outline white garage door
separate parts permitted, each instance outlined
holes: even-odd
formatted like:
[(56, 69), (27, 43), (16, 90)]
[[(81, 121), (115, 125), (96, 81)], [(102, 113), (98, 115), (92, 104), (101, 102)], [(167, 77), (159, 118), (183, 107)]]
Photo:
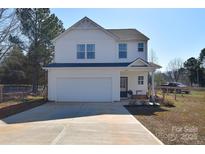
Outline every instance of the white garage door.
[(112, 100), (112, 82), (111, 78), (57, 78), (56, 84), (56, 93), (57, 101), (70, 101), (95, 102), (107, 102)]

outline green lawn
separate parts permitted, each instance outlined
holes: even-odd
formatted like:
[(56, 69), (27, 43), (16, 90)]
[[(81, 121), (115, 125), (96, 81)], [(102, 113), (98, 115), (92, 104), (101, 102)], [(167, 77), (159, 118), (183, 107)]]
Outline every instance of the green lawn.
[[(183, 96), (180, 94), (177, 95), (177, 99), (175, 102), (173, 94), (170, 94), (165, 98), (169, 101), (173, 103), (175, 107), (168, 107), (161, 105), (160, 107), (144, 106), (138, 107), (140, 106), (128, 106), (126, 107), (129, 111), (132, 114), (150, 130), (154, 134), (165, 144), (205, 144), (205, 90), (192, 90), (190, 94), (184, 94)], [(159, 97), (163, 97), (159, 92), (158, 95)]]

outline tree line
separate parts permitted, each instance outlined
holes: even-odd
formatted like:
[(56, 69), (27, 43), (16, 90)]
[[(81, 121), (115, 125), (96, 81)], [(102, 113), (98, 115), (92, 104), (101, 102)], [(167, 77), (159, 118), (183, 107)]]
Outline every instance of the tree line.
[(50, 9), (44, 8), (22, 8), (24, 9), (19, 8), (17, 9), (0, 9), (0, 84), (31, 84), (33, 92), (36, 93), (39, 85), (45, 85), (46, 83), (45, 73), (42, 67), (48, 64), (52, 61), (54, 53), (54, 48), (51, 41), (58, 35), (64, 31), (63, 23), (56, 15), (50, 12)]
[(157, 71), (155, 79), (156, 83), (158, 86), (166, 82), (180, 82), (190, 86), (198, 86), (205, 87), (205, 48), (201, 50), (198, 57), (197, 58), (193, 57), (188, 58), (184, 63), (181, 58), (176, 58), (172, 60), (168, 63), (167, 70), (164, 72)]
[[(36, 93), (39, 85), (46, 85), (47, 81), (46, 82), (45, 71), (41, 68), (48, 64), (53, 60), (54, 52), (54, 46), (52, 45), (52, 41), (56, 36), (65, 31), (62, 21), (54, 14), (50, 12), (50, 10), (46, 8), (22, 8), (24, 9), (19, 8), (17, 9), (0, 9), (0, 84), (27, 84), (32, 85), (33, 92)], [(184, 62), (181, 59), (177, 58), (169, 62), (166, 72), (157, 72), (156, 75), (155, 80), (158, 85), (162, 84), (162, 83), (171, 81), (180, 82), (191, 85), (199, 84), (201, 86), (205, 86), (205, 68), (204, 64), (205, 58), (205, 49), (202, 49), (198, 58), (191, 57)], [(157, 60), (156, 54), (151, 50), (151, 57), (149, 60), (153, 62)]]

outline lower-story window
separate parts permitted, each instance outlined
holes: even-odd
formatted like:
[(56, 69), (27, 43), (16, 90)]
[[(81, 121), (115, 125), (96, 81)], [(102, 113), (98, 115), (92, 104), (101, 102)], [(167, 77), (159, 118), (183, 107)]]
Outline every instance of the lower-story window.
[(143, 85), (144, 83), (144, 76), (138, 76), (138, 85)]

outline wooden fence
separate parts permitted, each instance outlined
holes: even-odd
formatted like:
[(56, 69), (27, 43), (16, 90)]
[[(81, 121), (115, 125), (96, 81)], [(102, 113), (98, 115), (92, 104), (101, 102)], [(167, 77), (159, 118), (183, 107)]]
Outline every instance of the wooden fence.
[(162, 92), (163, 102), (165, 99), (165, 95), (169, 95), (167, 94), (172, 93), (174, 94), (174, 99), (177, 100), (177, 94), (181, 94), (183, 97), (184, 92), (185, 94), (189, 94), (190, 93), (190, 89), (187, 87), (175, 87), (165, 86), (161, 86), (156, 89), (163, 91)]

